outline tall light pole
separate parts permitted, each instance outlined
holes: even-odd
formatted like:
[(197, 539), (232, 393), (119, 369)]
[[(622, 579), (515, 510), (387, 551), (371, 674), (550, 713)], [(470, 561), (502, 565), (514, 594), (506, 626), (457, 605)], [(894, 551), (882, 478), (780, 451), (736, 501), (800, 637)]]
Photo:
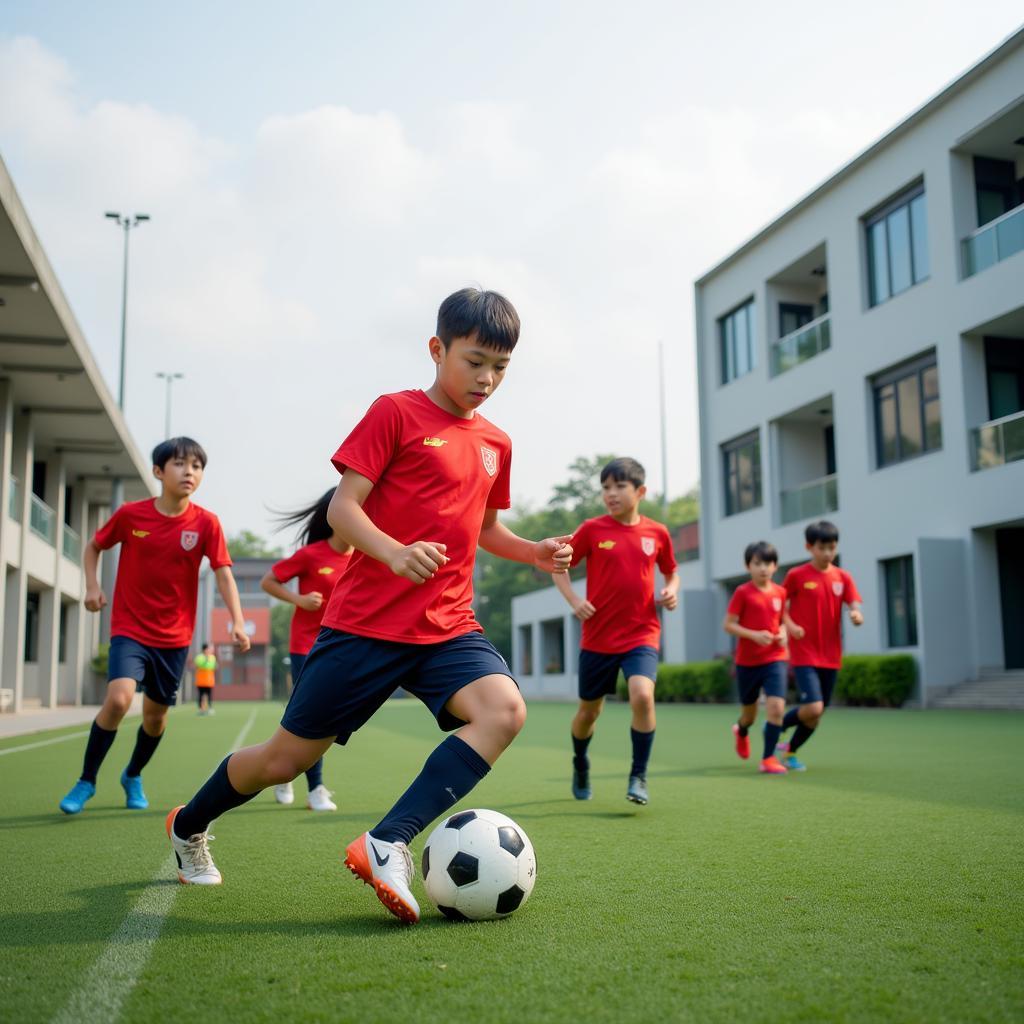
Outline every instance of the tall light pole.
[(660, 418), (661, 456), (662, 480), (663, 491), (662, 498), (662, 513), (663, 519), (667, 518), (668, 502), (668, 471), (667, 448), (666, 408), (664, 353), (663, 341), (659, 340), (658, 345), (659, 369), (659, 396)]
[(129, 255), (129, 233), (131, 229), (151, 219), (148, 214), (139, 213), (129, 216), (123, 216), (118, 212), (106, 212), (105, 217), (114, 221), (124, 231), (122, 299), (118, 404), (123, 412), (125, 404), (126, 358), (126, 322)]
[(175, 380), (183, 379), (185, 375), (180, 372), (156, 372), (156, 377), (166, 380), (165, 423), (164, 440), (171, 438), (171, 419), (172, 385)]

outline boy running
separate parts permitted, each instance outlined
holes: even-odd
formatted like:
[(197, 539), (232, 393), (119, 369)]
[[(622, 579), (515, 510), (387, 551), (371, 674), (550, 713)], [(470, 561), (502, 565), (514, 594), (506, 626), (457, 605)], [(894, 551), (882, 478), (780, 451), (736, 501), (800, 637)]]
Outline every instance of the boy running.
[(783, 730), (796, 726), (788, 745), (780, 745), (784, 766), (791, 771), (804, 771), (807, 767), (796, 757), (796, 751), (810, 739), (831, 699), (842, 658), (842, 605), (848, 605), (851, 622), (856, 626), (862, 625), (861, 598), (851, 575), (835, 565), (839, 535), (838, 528), (827, 520), (809, 524), (805, 531), (806, 547), (811, 556), (810, 561), (789, 571), (783, 583), (788, 598), (784, 622), (789, 636), (791, 655), (801, 705), (788, 711), (783, 720)]
[(204, 642), (201, 652), (194, 658), (195, 675), (198, 709), (200, 715), (213, 714), (212, 700), (217, 664), (212, 645)]
[(86, 583), (85, 608), (96, 613), (108, 602), (98, 582), (97, 570), (101, 552), (121, 543), (112, 610), (107, 693), (88, 738), (81, 776), (59, 805), (64, 814), (78, 814), (95, 792), (97, 774), (138, 687), (143, 691), (143, 718), (130, 761), (120, 777), (129, 810), (148, 807), (140, 774), (155, 752), (165, 728), (168, 710), (175, 702), (195, 624), (199, 568), (204, 556), (210, 560), (220, 595), (232, 616), (234, 645), (243, 653), (249, 649), (237, 588), (230, 568), (231, 562), (218, 518), (190, 500), (203, 478), (208, 456), (199, 444), (186, 436), (161, 442), (153, 451), (153, 474), (162, 484), (161, 496), (121, 505), (86, 545), (83, 561)]
[(764, 746), (759, 772), (769, 774), (785, 774), (787, 770), (775, 756), (776, 745), (781, 734), (786, 692), (787, 666), (786, 634), (782, 622), (787, 591), (772, 580), (778, 561), (777, 551), (771, 544), (763, 541), (748, 545), (743, 556), (752, 580), (738, 586), (729, 603), (723, 626), (725, 631), (738, 639), (735, 657), (736, 674), (741, 706), (739, 721), (732, 726), (737, 754), (744, 760), (750, 756), (749, 729), (756, 719), (758, 698), (763, 689), (766, 699), (766, 722), (764, 726)]
[[(472, 609), (472, 579), (476, 547), (554, 573), (566, 573), (573, 553), (563, 537), (531, 542), (514, 535), (497, 520), (498, 509), (509, 508), (511, 447), (508, 437), (477, 412), (501, 383), (519, 335), (519, 317), (503, 296), (468, 288), (449, 296), (439, 308), (436, 335), (428, 341), (436, 379), (427, 391), (414, 390), (380, 396), (334, 455), (333, 464), (343, 475), (330, 505), (328, 521), (356, 550), (349, 567), (332, 594), (318, 639), (310, 652), (277, 731), (266, 743), (239, 751), (227, 757), (187, 806), (176, 808), (167, 817), (167, 832), (177, 857), (181, 882), (211, 885), (222, 881), (208, 850), (208, 824), (223, 813), (250, 800), (264, 788), (293, 780), (336, 742), (344, 744), (401, 685), (432, 711), (441, 730), (460, 730), (443, 741), (427, 759), (420, 774), (378, 824), (348, 845), (344, 863), (370, 886), (390, 913), (411, 924), (420, 918), (411, 887), (414, 870), (408, 843), (473, 789), (523, 727), (526, 707), (505, 661), (482, 635)], [(370, 753), (374, 771), (387, 770), (390, 763), (385, 749)]]
[[(615, 692), (620, 669), (627, 679), (631, 712), (632, 761), (625, 798), (640, 805), (649, 803), (646, 775), (656, 727), (654, 696), (661, 628), (656, 608), (674, 609), (678, 602), (679, 579), (670, 536), (664, 525), (639, 514), (639, 505), (646, 492), (644, 467), (632, 458), (617, 458), (606, 465), (599, 474), (607, 515), (584, 521), (571, 539), (573, 565), (587, 559), (587, 597), (578, 597), (567, 575), (554, 576), (555, 585), (583, 624), (578, 670), (579, 706), (572, 723), (573, 763), (572, 792), (577, 801), (591, 799), (587, 750), (606, 696)], [(655, 599), (655, 564), (666, 581)]]

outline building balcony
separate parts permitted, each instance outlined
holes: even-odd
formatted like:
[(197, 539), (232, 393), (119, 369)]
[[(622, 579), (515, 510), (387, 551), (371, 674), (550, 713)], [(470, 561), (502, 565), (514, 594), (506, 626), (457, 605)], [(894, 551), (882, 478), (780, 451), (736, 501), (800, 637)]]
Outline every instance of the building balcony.
[(55, 545), (57, 520), (55, 511), (33, 493), (31, 497), (30, 510), (30, 529), (51, 546)]
[(677, 562), (681, 563), (698, 560), (700, 556), (700, 524), (698, 519), (682, 525), (672, 532), (672, 538)]
[(965, 278), (972, 276), (1024, 250), (1024, 203), (980, 227), (961, 242), (963, 273)]
[(17, 477), (11, 475), (9, 482), (8, 517), (12, 520), (20, 523), (21, 519), (21, 498), (20, 483)]
[(771, 348), (771, 372), (774, 377), (781, 374), (825, 351), (830, 348), (830, 315), (825, 314), (774, 342)]
[(78, 533), (69, 526), (65, 525), (63, 533), (62, 544), (63, 556), (75, 564), (81, 564), (81, 549), (82, 551), (81, 539)]
[(838, 510), (838, 484), (836, 475), (832, 474), (804, 484), (796, 488), (781, 492), (781, 519), (783, 524), (819, 517)]
[(1024, 410), (981, 425), (971, 431), (972, 468), (976, 471), (988, 469), (1024, 459)]

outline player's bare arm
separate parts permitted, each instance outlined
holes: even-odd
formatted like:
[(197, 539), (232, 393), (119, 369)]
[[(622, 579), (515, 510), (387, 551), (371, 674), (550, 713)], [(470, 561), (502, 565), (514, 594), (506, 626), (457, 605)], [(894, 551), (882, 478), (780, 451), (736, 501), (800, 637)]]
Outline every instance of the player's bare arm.
[(324, 602), (324, 596), (317, 591), (302, 594), (292, 591), (277, 580), (272, 570), (268, 570), (260, 582), (263, 591), (284, 602), (292, 604), (296, 607), (308, 611), (315, 611), (320, 609)]
[(86, 609), (92, 612), (99, 612), (107, 603), (107, 599), (98, 581), (98, 565), (101, 551), (97, 546), (94, 539), (90, 539), (85, 547), (83, 555), (83, 566), (86, 582), (86, 591), (84, 601)]
[(241, 654), (249, 650), (251, 643), (250, 639), (244, 628), (244, 615), (242, 610), (237, 586), (229, 566), (221, 566), (214, 571), (217, 588), (223, 601), (231, 616), (232, 638), (234, 645)]
[(727, 614), (723, 623), (724, 632), (741, 639), (747, 639), (761, 646), (767, 646), (776, 641), (776, 636), (769, 630), (753, 630), (739, 625), (739, 616), (735, 614)]
[(664, 585), (655, 601), (656, 605), (670, 611), (675, 609), (678, 605), (678, 591), (681, 583), (678, 573), (674, 573), (667, 578)]
[(363, 506), (374, 486), (373, 481), (351, 469), (346, 469), (328, 509), (328, 521), (347, 543), (371, 557), (388, 565), (392, 572), (419, 585), (432, 578), (447, 561), (445, 544), (432, 541), (418, 541), (405, 546), (378, 528), (365, 513)]
[(572, 609), (575, 616), (581, 621), (586, 621), (594, 615), (597, 609), (589, 600), (580, 597), (574, 590), (569, 573), (557, 573), (552, 576), (553, 583)]
[(532, 542), (516, 535), (499, 521), (497, 509), (486, 509), (479, 539), (479, 547), (499, 557), (536, 566), (540, 570), (553, 574), (564, 574), (568, 572), (572, 557), (572, 549), (568, 542), (572, 536), (549, 538), (536, 542)]
[(850, 619), (854, 626), (861, 626), (865, 620), (862, 611), (862, 605), (858, 602), (852, 602), (849, 606), (849, 611)]
[(803, 628), (793, 621), (789, 613), (790, 609), (790, 605), (788, 601), (783, 614), (783, 625), (787, 633), (795, 639), (799, 640), (803, 638), (806, 632)]

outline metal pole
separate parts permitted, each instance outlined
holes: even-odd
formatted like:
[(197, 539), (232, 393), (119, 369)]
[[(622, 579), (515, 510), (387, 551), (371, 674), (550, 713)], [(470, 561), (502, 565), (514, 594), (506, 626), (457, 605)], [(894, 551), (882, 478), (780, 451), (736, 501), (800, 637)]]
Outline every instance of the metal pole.
[(667, 518), (668, 502), (668, 476), (666, 410), (665, 375), (664, 366), (664, 350), (663, 341), (659, 340), (658, 345), (659, 369), (659, 395), (662, 477), (663, 492), (662, 497), (662, 517)]
[(126, 368), (126, 317), (128, 282), (129, 242), (130, 218), (125, 217), (123, 223), (124, 235), (123, 258), (123, 281), (120, 350), (119, 406), (124, 412), (125, 402)]
[(172, 390), (173, 376), (167, 373), (166, 382), (165, 426), (164, 437), (165, 440), (171, 438), (171, 412)]

